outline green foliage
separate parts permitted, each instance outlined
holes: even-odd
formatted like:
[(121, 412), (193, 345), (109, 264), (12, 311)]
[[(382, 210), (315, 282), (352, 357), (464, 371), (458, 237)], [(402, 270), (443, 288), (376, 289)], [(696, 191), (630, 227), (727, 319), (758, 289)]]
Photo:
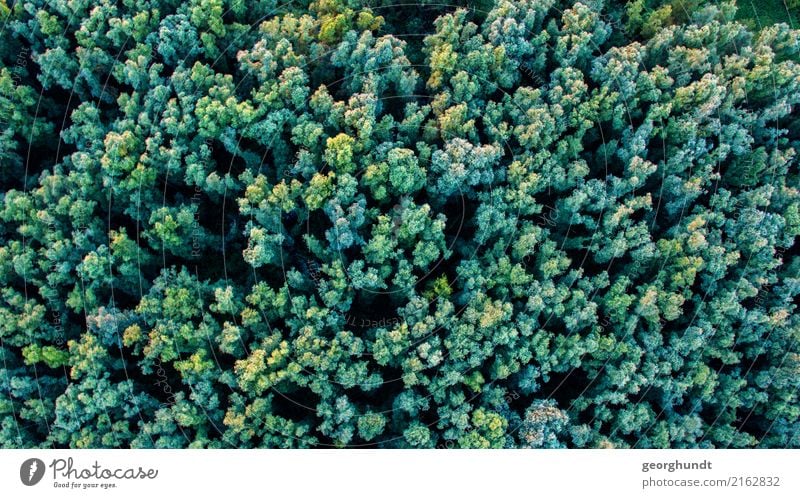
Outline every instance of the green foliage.
[(0, 394), (0, 446), (93, 448), (360, 447), (401, 448), (800, 447), (799, 269), (800, 193), (797, 152), (800, 147), (800, 32), (766, 15), (757, 29), (731, 2), (637, 0), (632, 2), (528, 0), (469, 3), (469, 9), (426, 0), (415, 6), (335, 0), (290, 3), (232, 0), (13, 3), (0, 1)]

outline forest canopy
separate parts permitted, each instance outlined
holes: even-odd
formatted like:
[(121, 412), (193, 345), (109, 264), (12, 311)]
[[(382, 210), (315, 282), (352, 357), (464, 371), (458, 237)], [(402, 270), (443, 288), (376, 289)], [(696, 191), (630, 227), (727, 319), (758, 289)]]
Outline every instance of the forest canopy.
[(379, 447), (388, 448), (800, 448), (800, 315), (798, 149), (800, 145), (800, 32), (786, 22), (762, 24), (741, 18), (734, 2), (558, 0), (475, 1), (309, 0), (0, 0), (0, 448), (115, 448)]

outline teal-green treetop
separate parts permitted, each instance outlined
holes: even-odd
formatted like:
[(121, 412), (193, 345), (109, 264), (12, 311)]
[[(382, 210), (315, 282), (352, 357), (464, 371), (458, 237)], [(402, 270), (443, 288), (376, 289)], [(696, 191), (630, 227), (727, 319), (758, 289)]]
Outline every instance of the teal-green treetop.
[(300, 0), (286, 4), (272, 0), (0, 0), (0, 447), (129, 448), (370, 447), (393, 448), (695, 448), (800, 447), (800, 262), (795, 244), (800, 231), (800, 32), (783, 23), (757, 27), (738, 19), (733, 1), (500, 0), (475, 2)]

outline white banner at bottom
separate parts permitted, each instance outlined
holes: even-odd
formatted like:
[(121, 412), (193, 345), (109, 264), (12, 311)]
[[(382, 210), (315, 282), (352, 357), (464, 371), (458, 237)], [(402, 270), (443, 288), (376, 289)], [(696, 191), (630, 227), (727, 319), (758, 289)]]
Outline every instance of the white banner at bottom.
[(201, 496), (250, 496), (253, 491), (265, 496), (425, 497), (438, 495), (452, 497), (541, 496), (554, 493), (563, 496), (655, 497), (676, 495), (712, 497), (719, 496), (798, 497), (800, 493), (800, 450), (0, 450), (0, 496), (18, 498), (63, 496), (132, 497), (140, 498), (146, 494), (159, 497), (198, 492)]

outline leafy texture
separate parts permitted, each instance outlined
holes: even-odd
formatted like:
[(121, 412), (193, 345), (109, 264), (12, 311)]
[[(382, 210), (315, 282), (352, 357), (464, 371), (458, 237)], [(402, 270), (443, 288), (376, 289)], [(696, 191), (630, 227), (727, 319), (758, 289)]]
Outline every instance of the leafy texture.
[(499, 0), (461, 8), (424, 1), (416, 5), (352, 1), (132, 0), (0, 2), (0, 183), (0, 447), (534, 447), (800, 447), (800, 318), (798, 148), (800, 144), (800, 32), (783, 23), (753, 28), (738, 21), (732, 3)]

